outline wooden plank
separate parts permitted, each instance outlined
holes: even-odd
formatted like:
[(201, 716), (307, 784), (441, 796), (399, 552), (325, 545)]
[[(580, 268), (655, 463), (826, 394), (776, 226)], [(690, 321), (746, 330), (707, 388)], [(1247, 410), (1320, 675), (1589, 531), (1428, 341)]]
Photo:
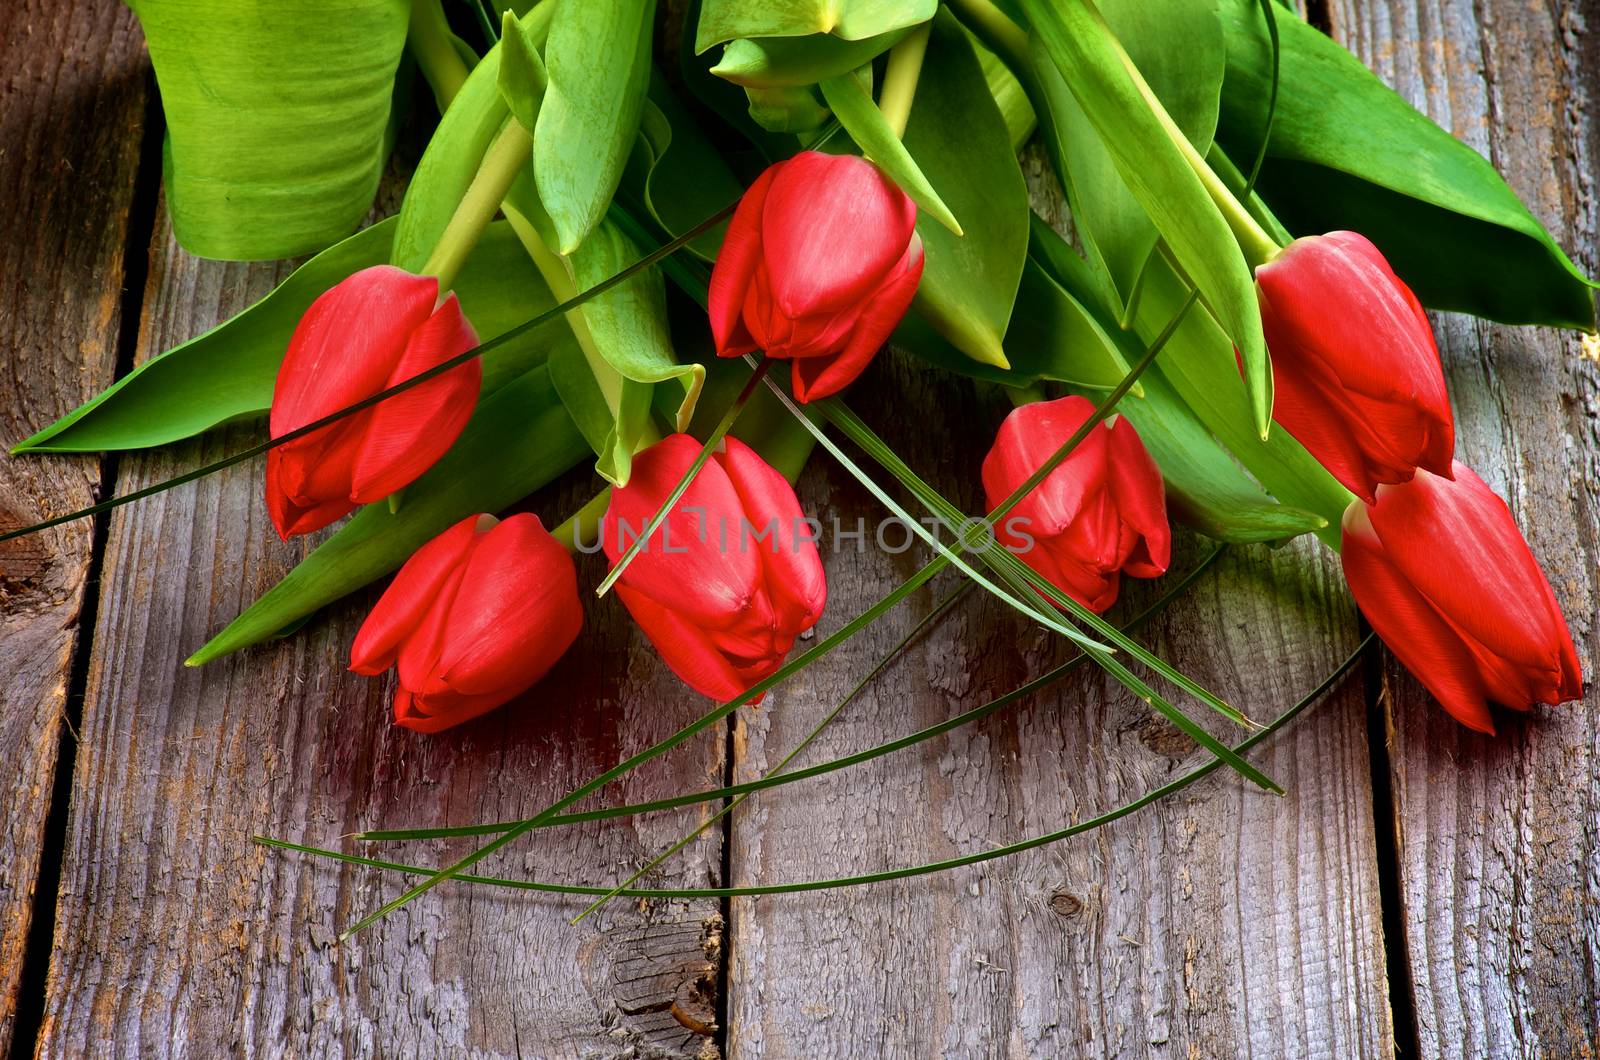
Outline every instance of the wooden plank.
[[(1392, 1055), (1361, 686), (1357, 679), (1254, 756), (1291, 794), (1280, 800), (1223, 774), (1106, 829), (1031, 853), (943, 874), (853, 890), (733, 901), (730, 917), (729, 1056), (1071, 1056)], [(738, 813), (732, 834), (732, 876), (738, 884), (838, 876), (948, 858), (1051, 831), (1132, 799), (1202, 761), (1191, 742), (1098, 672), (1086, 672), (1027, 704), (873, 764), (759, 797)], [(1210, 575), (1153, 627), (1148, 644), (1258, 717), (1270, 716), (1315, 685), (1354, 645), (1354, 618), (1334, 564), (1308, 547), (1245, 550)], [(931, 724), (1016, 686), (1065, 656), (1060, 645), (980, 593), (897, 663), (819, 743), (808, 762), (837, 756)], [(970, 510), (978, 510), (980, 450), (929, 426), (958, 423), (978, 435), (999, 424), (1006, 402), (905, 363), (881, 361), (850, 399), (918, 469)], [(926, 594), (740, 723), (735, 742), (737, 776), (757, 776), (794, 745), (936, 598)], [(831, 604), (821, 630), (835, 628), (916, 569), (913, 555), (885, 556), (868, 547), (827, 554)], [(875, 514), (869, 495), (834, 469), (810, 470), (801, 496), (826, 526)], [(1129, 605), (1153, 599), (1149, 586), (1129, 586)], [(1174, 569), (1194, 563), (1199, 551), (1189, 540)]]
[[(46, 425), (112, 381), (117, 356), (124, 248), (138, 165), (145, 98), (140, 42), (127, 9), (109, 0), (51, 3), (28, 0), (0, 18), (0, 197), (11, 219), (0, 236), (0, 338), (6, 378), (0, 389), (0, 435), (8, 446)], [(0, 545), (0, 823), (0, 1054), (11, 1043), (43, 841), (92, 546), (93, 525), (85, 521)], [(0, 528), (13, 528), (92, 503), (102, 477), (97, 459), (0, 458)]]
[[(1593, 1056), (1600, 1039), (1600, 847), (1600, 760), (1595, 741), (1600, 704), (1593, 690), (1600, 480), (1596, 459), (1600, 374), (1580, 355), (1576, 336), (1443, 315), (1437, 323), (1458, 423), (1458, 455), (1506, 497), (1550, 577), (1578, 643), (1591, 691), (1582, 703), (1499, 718), (1500, 736), (1482, 738), (1455, 724), (1392, 661), (1385, 669), (1406, 930), (1421, 1056)], [(1406, 97), (1491, 160), (1562, 243), (1594, 275), (1598, 219), (1591, 179), (1600, 150), (1596, 127), (1600, 96), (1593, 5), (1533, 5), (1509, 1), (1392, 2), (1332, 5), (1334, 33)]]
[[(250, 845), (255, 832), (328, 846), (356, 829), (462, 823), (528, 815), (614, 762), (662, 737), (705, 708), (658, 664), (615, 601), (590, 607), (588, 631), (549, 680), (522, 701), (445, 735), (425, 737), (389, 725), (390, 686), (346, 673), (347, 649), (373, 595), (346, 602), (293, 638), (190, 671), (180, 661), (309, 549), (277, 541), (260, 498), (262, 467), (259, 461), (118, 511), (109, 530), (98, 632), (91, 657), (42, 1047), (44, 1054), (336, 1055), (698, 1055), (710, 1041), (674, 1018), (714, 989), (721, 920), (718, 903), (618, 902), (579, 928), (568, 927), (579, 902), (446, 886), (340, 947), (335, 933), (398, 892), (401, 880), (372, 870), (348, 870)], [(285, 268), (200, 262), (177, 250), (162, 220), (157, 232), (139, 349), (144, 357), (211, 326), (267, 291)], [(693, 825), (693, 810), (617, 825), (542, 832), (491, 865), (512, 874), (583, 883), (611, 882)], [(724, 739), (712, 738), (667, 757), (606, 794), (632, 802), (721, 781)], [(250, 443), (259, 429), (249, 426), (125, 461), (126, 489), (147, 484)], [(721, 877), (721, 836), (713, 830), (662, 877), (682, 885), (711, 885)], [(582, 500), (590, 482), (581, 474), (539, 509), (547, 519)], [(458, 842), (406, 848), (407, 858), (445, 863), (468, 849)], [(600, 575), (592, 559), (582, 571), (588, 585)]]

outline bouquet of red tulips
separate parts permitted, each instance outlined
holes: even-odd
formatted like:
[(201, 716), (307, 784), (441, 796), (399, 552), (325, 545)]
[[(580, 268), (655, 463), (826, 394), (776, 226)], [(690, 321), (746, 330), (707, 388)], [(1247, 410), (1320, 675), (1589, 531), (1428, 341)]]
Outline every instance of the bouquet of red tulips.
[[(345, 0), (311, 10), (223, 0), (130, 0), (146, 32), (167, 119), (165, 197), (179, 241), (194, 254), (234, 260), (313, 255), (258, 305), (141, 367), (16, 449), (41, 454), (160, 446), (239, 418), (265, 418), (268, 439), (223, 464), (267, 454), (261, 500), (281, 536), (321, 534), (303, 563), (186, 660), (196, 666), (293, 628), (336, 599), (393, 574), (349, 652), (350, 669), (395, 683), (395, 724), (432, 734), (502, 706), (536, 684), (582, 633), (585, 592), (614, 590), (689, 695), (715, 701), (700, 719), (407, 892), (378, 916), (746, 703), (823, 655), (948, 566), (1060, 636), (1254, 784), (1273, 782), (1190, 715), (1198, 708), (1244, 716), (1103, 619), (1124, 578), (1166, 574), (1174, 523), (1223, 542), (1276, 542), (1311, 533), (1340, 554), (1353, 597), (1375, 632), (1462, 724), (1493, 732), (1492, 704), (1519, 710), (1581, 696), (1580, 664), (1555, 596), (1502, 500), (1454, 456), (1453, 412), (1425, 307), (1594, 331), (1592, 287), (1484, 159), (1415, 112), (1337, 45), (1270, 0), (705, 0), (658, 11), (655, 0)], [(930, 487), (848, 408), (850, 389), (884, 348), (1008, 392), (1016, 407), (999, 425), (928, 424), (926, 429), (994, 431), (980, 474), (988, 512), (965, 513)], [(818, 446), (863, 482), (893, 518), (875, 531), (880, 548), (926, 546), (932, 559), (881, 601), (829, 600), (822, 533), (790, 485)], [(596, 472), (595, 498), (553, 529), (531, 514), (495, 515), (586, 461)], [(399, 126), (432, 129), (396, 214), (364, 227)], [(1018, 150), (1040, 152), (1071, 211), (1055, 226), (1031, 212)], [(572, 553), (604, 550), (610, 574), (581, 590)], [(830, 607), (834, 631), (794, 651)], [(895, 479), (922, 513), (898, 503), (882, 478)]]

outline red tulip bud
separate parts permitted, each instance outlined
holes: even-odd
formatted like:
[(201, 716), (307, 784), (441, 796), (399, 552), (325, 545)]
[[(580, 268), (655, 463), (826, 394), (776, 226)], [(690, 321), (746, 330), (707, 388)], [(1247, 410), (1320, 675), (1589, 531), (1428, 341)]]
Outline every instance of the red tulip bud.
[[(1121, 573), (1148, 579), (1165, 573), (1170, 561), (1170, 534), (1161, 475), (1132, 425), (1120, 416), (1094, 428), (1058, 466), (996, 524), (996, 539), (1065, 593), (1097, 613), (1109, 608), (1117, 597)], [(1042, 466), (1093, 415), (1094, 405), (1081, 396), (1025, 404), (1007, 415), (983, 464), (982, 478), (990, 511), (996, 508)]]
[(730, 224), (710, 279), (709, 314), (719, 356), (732, 357), (762, 349), (769, 357), (793, 360), (793, 390), (800, 401), (832, 395), (857, 378), (906, 313), (923, 271), (922, 242), (915, 232), (916, 205), (871, 163), (853, 156), (804, 152), (768, 168), (746, 192)]
[[(358, 272), (321, 295), (305, 313), (295, 331), (276, 380), (269, 426), (273, 438), (291, 432), (471, 349), (478, 341), (453, 294), (438, 303), (438, 280), (387, 266), (373, 266)], [(282, 538), (307, 533), (328, 525), (361, 505), (382, 499), (416, 480), (448, 450), (469, 420), (481, 385), (481, 366), (474, 360), (304, 437), (268, 451), (265, 495), (271, 517)]]
[(1534, 703), (1558, 704), (1582, 696), (1582, 676), (1574, 645), (1554, 595), (1504, 502), (1468, 467), (1454, 463), (1454, 481), (1420, 470), (1409, 483), (1381, 486), (1375, 505), (1354, 501), (1344, 515), (1342, 559), (1345, 575), (1357, 603), (1377, 634), (1455, 718), (1476, 731), (1494, 732), (1488, 702), (1525, 710)]
[(437, 732), (478, 716), (502, 704), (539, 681), (575, 640), (583, 623), (573, 560), (532, 514), (521, 514), (499, 521), (488, 515), (470, 516), (419, 549), (400, 570), (363, 625), (353, 644), (350, 669), (370, 677), (398, 665), (399, 688), (394, 706), (396, 724), (421, 732)]
[[(797, 637), (816, 623), (826, 599), (824, 572), (815, 544), (814, 524), (807, 524), (790, 483), (746, 445), (729, 435), (722, 449), (707, 461), (656, 534), (638, 552), (617, 583), (617, 593), (670, 668), (695, 690), (718, 700), (731, 700), (778, 669)], [(602, 528), (605, 553), (614, 564), (640, 535), (699, 453), (702, 444), (684, 433), (666, 438), (636, 456), (628, 485), (614, 489)]]
[(1371, 242), (1355, 232), (1338, 232), (1296, 240), (1255, 273), (1263, 325), (1273, 367), (1276, 399), (1273, 417), (1346, 487), (1370, 502), (1379, 484), (1406, 482), (1419, 467), (1449, 477), (1453, 446), (1453, 420), (1434, 337), (1421, 305)]

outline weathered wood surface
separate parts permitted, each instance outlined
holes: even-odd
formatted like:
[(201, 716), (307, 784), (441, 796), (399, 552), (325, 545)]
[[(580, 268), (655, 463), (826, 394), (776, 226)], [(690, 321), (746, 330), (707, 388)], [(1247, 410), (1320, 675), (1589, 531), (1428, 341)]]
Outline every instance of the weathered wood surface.
[[(1003, 861), (861, 890), (734, 901), (730, 921), (730, 1056), (1074, 1056), (1389, 1055), (1390, 1039), (1361, 685), (1358, 678), (1258, 754), (1258, 762), (1291, 792), (1282, 800), (1221, 775), (1096, 833)], [(1127, 802), (1204, 760), (1190, 740), (1091, 667), (1027, 703), (893, 757), (754, 800), (736, 814), (731, 870), (737, 884), (853, 874), (949, 858), (1051, 831)], [(1354, 618), (1334, 566), (1305, 547), (1276, 554), (1261, 548), (1227, 559), (1150, 630), (1150, 646), (1257, 717), (1270, 717), (1316, 685), (1355, 645)], [(1069, 655), (1058, 642), (978, 591), (900, 660), (818, 743), (810, 761), (834, 757), (941, 720), (1017, 686)], [(979, 448), (945, 445), (943, 432), (909, 427), (959, 422), (981, 436), (1009, 407), (919, 369), (893, 364), (853, 391), (852, 403), (946, 494), (977, 511)], [(736, 773), (757, 776), (796, 744), (938, 597), (930, 594), (820, 667), (769, 708), (745, 715), (735, 736)], [(833, 628), (910, 574), (924, 558), (847, 550), (827, 556)], [(826, 526), (875, 512), (867, 494), (826, 464), (807, 473), (801, 496)], [(1131, 615), (1155, 593), (1134, 583), (1121, 613)], [(1205, 549), (1187, 546), (1174, 569), (1194, 564)]]
[[(0, 14), (0, 199), (9, 217), (0, 234), (0, 439), (6, 446), (28, 436), (111, 382), (117, 358), (124, 249), (138, 163), (145, 94), (140, 38), (132, 16), (118, 5), (99, 2), (52, 3), (29, 0)], [(91, 558), (93, 526), (86, 521), (0, 545), (0, 1053), (12, 1038), (42, 845), (66, 711), (68, 686)], [(101, 478), (98, 459), (0, 460), (0, 528), (9, 529), (92, 503)]]
[[(526, 817), (605, 767), (664, 736), (700, 708), (628, 633), (629, 621), (616, 603), (591, 608), (586, 636), (528, 699), (442, 737), (418, 736), (390, 725), (391, 685), (347, 673), (348, 646), (373, 596), (352, 599), (293, 638), (192, 670), (180, 661), (295, 563), (311, 546), (278, 542), (261, 501), (262, 464), (257, 461), (114, 513), (106, 549), (99, 623), (89, 667), (41, 1055), (554, 1056), (698, 1053), (705, 1040), (673, 1017), (674, 1001), (692, 1012), (700, 979), (714, 985), (720, 923), (718, 903), (617, 903), (581, 928), (567, 926), (583, 904), (476, 888), (445, 888), (341, 946), (336, 932), (398, 892), (402, 879), (372, 870), (341, 868), (251, 845), (255, 833), (327, 846), (360, 829)], [(143, 358), (203, 330), (265, 294), (286, 269), (198, 261), (175, 247), (164, 221), (158, 226), (138, 350)], [(490, 865), (514, 875), (592, 884), (611, 881), (694, 825), (692, 811), (546, 832)], [(721, 781), (725, 741), (714, 738), (670, 756), (606, 794), (634, 802)], [(134, 489), (248, 444), (258, 433), (249, 426), (124, 461), (120, 490)], [(673, 863), (665, 885), (707, 886), (721, 877), (721, 835), (714, 830)], [(406, 857), (428, 863), (452, 860), (468, 848), (440, 843), (407, 847)], [(547, 517), (583, 499), (570, 487), (541, 507)]]
[[(1392, 727), (1392, 776), (1400, 841), (1405, 937), (1421, 1056), (1594, 1056), (1600, 1044), (1600, 809), (1600, 699), (1594, 691), (1596, 608), (1600, 601), (1600, 469), (1597, 462), (1600, 373), (1580, 355), (1576, 338), (1548, 331), (1502, 327), (1458, 316), (1441, 316), (1437, 324), (1458, 422), (1458, 455), (1506, 497), (1547, 571), (1576, 637), (1591, 691), (1583, 703), (1501, 717), (1498, 738), (1477, 737), (1432, 708), (1418, 684), (1391, 662), (1385, 668), (1385, 702)], [(1489, 158), (1590, 275), (1595, 275), (1599, 212), (1593, 178), (1600, 163), (1600, 4), (1436, 2), (1338, 3), (1330, 12), (1334, 33), (1413, 103)]]
[[(1475, 739), (1444, 718), (1392, 663), (1367, 687), (1361, 674), (1254, 755), (1291, 793), (1279, 800), (1221, 774), (1099, 832), (1001, 862), (866, 889), (716, 903), (614, 903), (595, 921), (569, 928), (579, 901), (446, 887), (342, 947), (335, 932), (397, 891), (398, 879), (250, 847), (254, 832), (331, 845), (353, 830), (522, 816), (703, 708), (667, 674), (614, 602), (594, 607), (580, 645), (527, 701), (442, 737), (417, 737), (388, 727), (388, 685), (347, 675), (342, 662), (370, 595), (340, 605), (297, 637), (191, 672), (178, 661), (306, 551), (277, 541), (260, 505), (257, 464), (119, 511), (110, 521), (72, 790), (39, 1055), (676, 1056), (1150, 1056), (1591, 1055), (1600, 1027), (1595, 701), (1508, 722), (1499, 742)], [(1083, 672), (1025, 704), (871, 766), (756, 797), (657, 875), (666, 884), (762, 883), (853, 873), (964, 854), (1054, 829), (1129, 800), (1202, 760), (1189, 743), (1103, 676)], [(125, 218), (134, 191), (143, 91), (136, 28), (113, 0), (0, 16), (0, 103), (0, 192), (39, 228), (0, 235), (0, 332), (12, 370), (0, 413), (10, 436), (37, 427), (103, 385), (114, 365)], [(1491, 158), (1591, 272), (1596, 241), (1594, 97), (1600, 82), (1595, 2), (1546, 10), (1502, 0), (1336, 0), (1312, 12), (1408, 97)], [(1597, 558), (1596, 372), (1564, 337), (1446, 317), (1439, 321), (1467, 459), (1512, 500), (1593, 663)], [(0, 792), (0, 1044), (9, 1031), (91, 536), (87, 525), (59, 530), (23, 586), (0, 574)], [(1312, 687), (1355, 643), (1355, 620), (1333, 562), (1309, 547), (1236, 551), (1146, 632), (1146, 643), (1262, 718)], [(973, 592), (837, 722), (806, 760), (847, 753), (989, 699), (1066, 657), (1063, 647)], [(606, 793), (607, 801), (646, 799), (768, 769), (951, 585), (944, 580), (737, 722)], [(973, 509), (980, 447), (946, 447), (926, 423), (997, 424), (1005, 406), (967, 386), (885, 361), (851, 401), (939, 486)], [(137, 351), (142, 359), (205, 328), (268, 290), (283, 268), (198, 262), (177, 250), (162, 220), (153, 243)], [(693, 826), (691, 812), (537, 834), (489, 868), (583, 884), (610, 882)], [(53, 458), (0, 463), (0, 518), (27, 519), (91, 497), (96, 463)], [(827, 554), (832, 602), (825, 633), (913, 570), (914, 560), (846, 547)], [(248, 443), (257, 432), (245, 428), (122, 462), (117, 487), (127, 491)], [(879, 515), (849, 477), (820, 459), (802, 480), (802, 501), (826, 523)], [(1387, 940), (1400, 979), (1388, 982), (1379, 876), (1397, 876), (1400, 937)], [(589, 486), (576, 475), (537, 503), (545, 516), (569, 510)], [(403, 848), (411, 860), (441, 862), (466, 847), (445, 842)], [(1369, 707), (1391, 727), (1392, 749), (1367, 744)], [(1118, 614), (1131, 615), (1155, 590), (1130, 584)], [(1398, 866), (1382, 862), (1390, 818), (1401, 842)]]

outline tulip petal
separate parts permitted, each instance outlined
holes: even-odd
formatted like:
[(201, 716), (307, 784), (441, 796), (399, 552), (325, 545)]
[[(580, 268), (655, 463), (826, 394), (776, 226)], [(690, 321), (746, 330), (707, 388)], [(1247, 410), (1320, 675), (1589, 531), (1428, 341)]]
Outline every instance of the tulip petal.
[(720, 460), (747, 513), (756, 513), (764, 521), (776, 519), (778, 530), (771, 538), (761, 542), (742, 536), (738, 546), (758, 551), (764, 568), (766, 590), (777, 611), (780, 629), (792, 640), (794, 636), (812, 627), (820, 616), (826, 601), (826, 579), (818, 551), (809, 534), (800, 533), (807, 528), (799, 501), (789, 481), (740, 440), (728, 434)]
[(515, 697), (515, 693), (503, 696), (492, 695), (471, 697), (453, 696), (441, 699), (416, 695), (402, 688), (397, 693), (394, 709), (396, 725), (421, 733), (430, 734), (441, 732), (487, 713)]
[(395, 664), (401, 643), (417, 629), (428, 610), (436, 605), (448, 606), (449, 601), (441, 598), (444, 586), (451, 573), (460, 568), (477, 541), (476, 527), (481, 516), (472, 514), (421, 547), (403, 565), (364, 622), (352, 645), (350, 670), (370, 676), (380, 674)]
[(274, 438), (336, 411), (379, 390), (402, 354), (410, 334), (431, 316), (438, 292), (438, 281), (432, 276), (419, 276), (385, 264), (362, 269), (319, 296), (303, 316), (292, 337), (276, 380), (269, 425)]
[(435, 667), (421, 690), (430, 695), (447, 690), (461, 696), (501, 696), (503, 701), (538, 682), (575, 641), (583, 623), (572, 556), (545, 530), (536, 515), (520, 514), (504, 520), (483, 535), (465, 563), (461, 585), (449, 603), (447, 631)]
[(772, 292), (779, 309), (790, 318), (840, 309), (873, 293), (904, 253), (915, 229), (916, 205), (874, 165), (858, 157), (807, 151), (796, 155), (778, 168), (762, 209), (762, 251), (772, 279)]
[(1521, 668), (1560, 674), (1564, 622), (1554, 621), (1547, 603), (1548, 584), (1504, 502), (1469, 468), (1457, 462), (1454, 482), (1422, 471), (1408, 484), (1383, 487), (1369, 515), (1375, 532), (1392, 564), (1464, 637)]
[[(663, 524), (630, 563), (619, 583), (678, 612), (685, 619), (705, 629), (734, 629), (757, 606), (755, 598), (764, 584), (761, 558), (752, 551), (739, 549), (736, 544), (750, 524), (739, 497), (720, 460), (712, 458), (705, 463)], [(605, 553), (614, 564), (638, 537), (697, 456), (702, 444), (687, 434), (667, 437), (634, 457), (632, 475), (627, 486), (613, 489), (602, 528)], [(766, 518), (755, 512), (750, 518)]]
[[(352, 472), (350, 498), (359, 503), (372, 503), (410, 484), (432, 466), (453, 444), (471, 417), (481, 386), (482, 369), (479, 359), (474, 359), (384, 401), (369, 410)], [(401, 357), (383, 386), (394, 386), (477, 346), (476, 334), (463, 316), (454, 293), (410, 337)]]
[(646, 595), (619, 583), (617, 593), (641, 629), (670, 669), (691, 688), (719, 702), (730, 700), (742, 693), (751, 684), (738, 671), (732, 662), (714, 647), (705, 633)]
[[(1084, 397), (1074, 395), (1055, 400), (1029, 403), (1013, 410), (1004, 420), (982, 466), (982, 478), (990, 511), (996, 507), (1045, 464), (1094, 412), (1094, 406)], [(1029, 532), (1042, 537), (1053, 537), (1065, 532), (1076, 518), (1087, 496), (1103, 486), (1107, 472), (1109, 434), (1098, 428), (1088, 433), (1071, 454), (1011, 510), (1012, 515), (1030, 520)]]
[(1171, 529), (1165, 505), (1164, 483), (1158, 466), (1148, 452), (1133, 425), (1125, 417), (1119, 417), (1109, 426), (1112, 471), (1110, 477), (1119, 516), (1125, 527), (1137, 534), (1137, 540), (1124, 552), (1118, 565), (1126, 574), (1143, 578), (1157, 577), (1166, 572), (1170, 564), (1171, 546)]
[(915, 235), (896, 273), (858, 314), (848, 342), (838, 355), (828, 360), (796, 361), (793, 369), (792, 384), (796, 398), (802, 402), (829, 396), (843, 389), (861, 374), (904, 317), (913, 299), (922, 275), (924, 256), (920, 237)]
[(709, 283), (707, 308), (717, 352), (722, 357), (738, 356), (757, 348), (742, 320), (747, 292), (761, 259), (761, 222), (763, 205), (780, 163), (766, 169), (745, 192), (731, 220), (716, 258)]
[(1413, 588), (1404, 573), (1389, 561), (1384, 544), (1373, 531), (1364, 505), (1357, 501), (1345, 516), (1341, 558), (1346, 579), (1356, 602), (1365, 617), (1399, 661), (1410, 670), (1449, 713), (1467, 727), (1492, 735), (1495, 730), (1487, 704), (1487, 695), (1473, 653), (1427, 599)]

